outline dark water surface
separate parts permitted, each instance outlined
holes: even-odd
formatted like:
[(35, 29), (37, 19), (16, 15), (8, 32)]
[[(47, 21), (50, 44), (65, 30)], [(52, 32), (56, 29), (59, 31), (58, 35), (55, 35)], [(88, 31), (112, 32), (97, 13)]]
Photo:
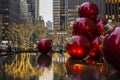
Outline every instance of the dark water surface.
[(0, 57), (0, 80), (120, 80), (120, 74), (118, 73), (113, 69), (109, 66), (103, 62), (98, 62), (94, 60), (87, 61), (79, 60), (73, 60), (66, 55), (61, 55), (57, 53), (55, 53), (52, 55), (42, 55), (34, 53), (21, 53), (23, 54), (19, 54), (4, 56)]

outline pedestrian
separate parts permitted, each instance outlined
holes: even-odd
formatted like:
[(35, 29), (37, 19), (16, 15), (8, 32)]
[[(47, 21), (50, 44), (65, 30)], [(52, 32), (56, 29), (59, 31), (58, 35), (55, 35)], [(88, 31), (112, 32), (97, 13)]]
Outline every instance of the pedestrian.
[(11, 53), (12, 51), (11, 46), (9, 44), (7, 48), (7, 53)]

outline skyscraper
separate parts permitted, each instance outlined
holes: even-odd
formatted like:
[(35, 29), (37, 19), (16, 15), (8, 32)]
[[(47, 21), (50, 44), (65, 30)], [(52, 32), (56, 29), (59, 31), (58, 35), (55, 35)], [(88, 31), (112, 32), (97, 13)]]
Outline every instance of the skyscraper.
[(8, 40), (8, 30), (12, 23), (19, 23), (20, 11), (20, 9), (19, 0), (0, 0), (0, 13), (2, 20), (1, 18), (2, 22), (1, 20), (2, 24), (1, 22), (2, 28), (2, 34), (1, 32), (2, 36), (2, 40)]
[(29, 6), (28, 7), (28, 11), (31, 12), (32, 17), (33, 21), (33, 23), (37, 23), (39, 20), (39, 0), (26, 0)]
[(24, 0), (20, 0), (20, 23), (32, 23), (32, 17), (31, 12), (28, 11), (28, 6), (29, 6), (27, 2)]
[(53, 28), (60, 31), (63, 30), (64, 30), (65, 26), (65, 15), (66, 17), (65, 8), (65, 0), (53, 0)]

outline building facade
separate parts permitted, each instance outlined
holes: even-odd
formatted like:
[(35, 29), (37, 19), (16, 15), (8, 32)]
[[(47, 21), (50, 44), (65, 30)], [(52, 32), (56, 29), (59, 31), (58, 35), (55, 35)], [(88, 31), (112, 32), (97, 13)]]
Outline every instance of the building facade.
[(106, 8), (105, 0), (53, 0), (53, 28), (59, 30), (63, 30), (67, 28), (67, 25), (68, 27), (71, 23), (72, 22), (76, 20), (78, 17), (79, 19), (78, 12), (78, 7), (84, 2), (88, 2), (86, 1), (93, 2), (98, 6), (99, 10), (99, 17), (103, 18), (104, 19), (105, 19), (105, 15), (106, 11), (105, 6)]
[(119, 21), (120, 19), (120, 0), (105, 0), (106, 9), (105, 13), (106, 11), (105, 16), (106, 19), (111, 19), (115, 21)]
[(65, 26), (65, 19), (66, 15), (65, 10), (65, 0), (53, 0), (53, 28), (59, 31), (64, 30)]
[(19, 0), (0, 0), (0, 14), (2, 19), (1, 20), (1, 26), (0, 26), (2, 29), (2, 34), (1, 32), (2, 36), (2, 40), (8, 40), (8, 31), (12, 23), (19, 23), (20, 19), (19, 21), (20, 15), (20, 7), (19, 2), (20, 4)]
[(106, 20), (110, 19), (114, 21), (117, 21), (117, 23), (120, 19), (120, 0), (73, 0), (75, 1), (71, 0), (66, 0), (65, 5), (66, 3), (66, 14), (67, 16), (65, 22), (66, 20), (66, 24), (68, 27), (71, 23), (72, 22), (76, 20), (78, 17), (79, 19), (78, 13), (78, 9), (79, 5), (81, 5), (83, 3), (88, 1), (91, 2), (95, 3), (98, 7), (99, 9), (99, 13), (98, 17), (101, 19), (106, 19)]
[(31, 12), (32, 19), (33, 23), (37, 23), (39, 20), (39, 0), (26, 0), (29, 6), (28, 7), (28, 11)]
[[(65, 5), (66, 3), (66, 14), (67, 16), (65, 22), (66, 20), (66, 26), (70, 26), (71, 23), (73, 23), (73, 21), (77, 21), (75, 20), (79, 18), (78, 11), (79, 6), (83, 3), (88, 1), (91, 2), (95, 3), (98, 7), (99, 9), (99, 17), (103, 19), (105, 19), (105, 10), (106, 12), (105, 7), (105, 0), (66, 0)], [(72, 5), (71, 6), (71, 4), (72, 4)]]
[(32, 17), (31, 12), (28, 11), (28, 6), (29, 6), (27, 2), (24, 0), (20, 0), (20, 23), (32, 23)]

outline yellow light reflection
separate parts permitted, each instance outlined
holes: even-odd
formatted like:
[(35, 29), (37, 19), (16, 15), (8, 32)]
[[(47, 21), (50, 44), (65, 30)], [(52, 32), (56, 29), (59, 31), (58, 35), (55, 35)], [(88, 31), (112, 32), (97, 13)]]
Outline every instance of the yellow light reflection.
[(12, 64), (5, 64), (5, 70), (6, 74), (7, 74), (14, 77), (15, 78), (23, 78), (21, 79), (25, 78), (23, 79), (29, 80), (29, 78), (39, 75), (41, 75), (43, 73), (44, 69), (42, 68), (37, 68), (32, 66), (30, 60), (30, 55), (32, 54), (29, 53), (25, 54), (27, 53), (23, 54), (25, 53), (21, 54), (21, 57), (20, 55), (16, 55), (14, 61), (13, 60)]

